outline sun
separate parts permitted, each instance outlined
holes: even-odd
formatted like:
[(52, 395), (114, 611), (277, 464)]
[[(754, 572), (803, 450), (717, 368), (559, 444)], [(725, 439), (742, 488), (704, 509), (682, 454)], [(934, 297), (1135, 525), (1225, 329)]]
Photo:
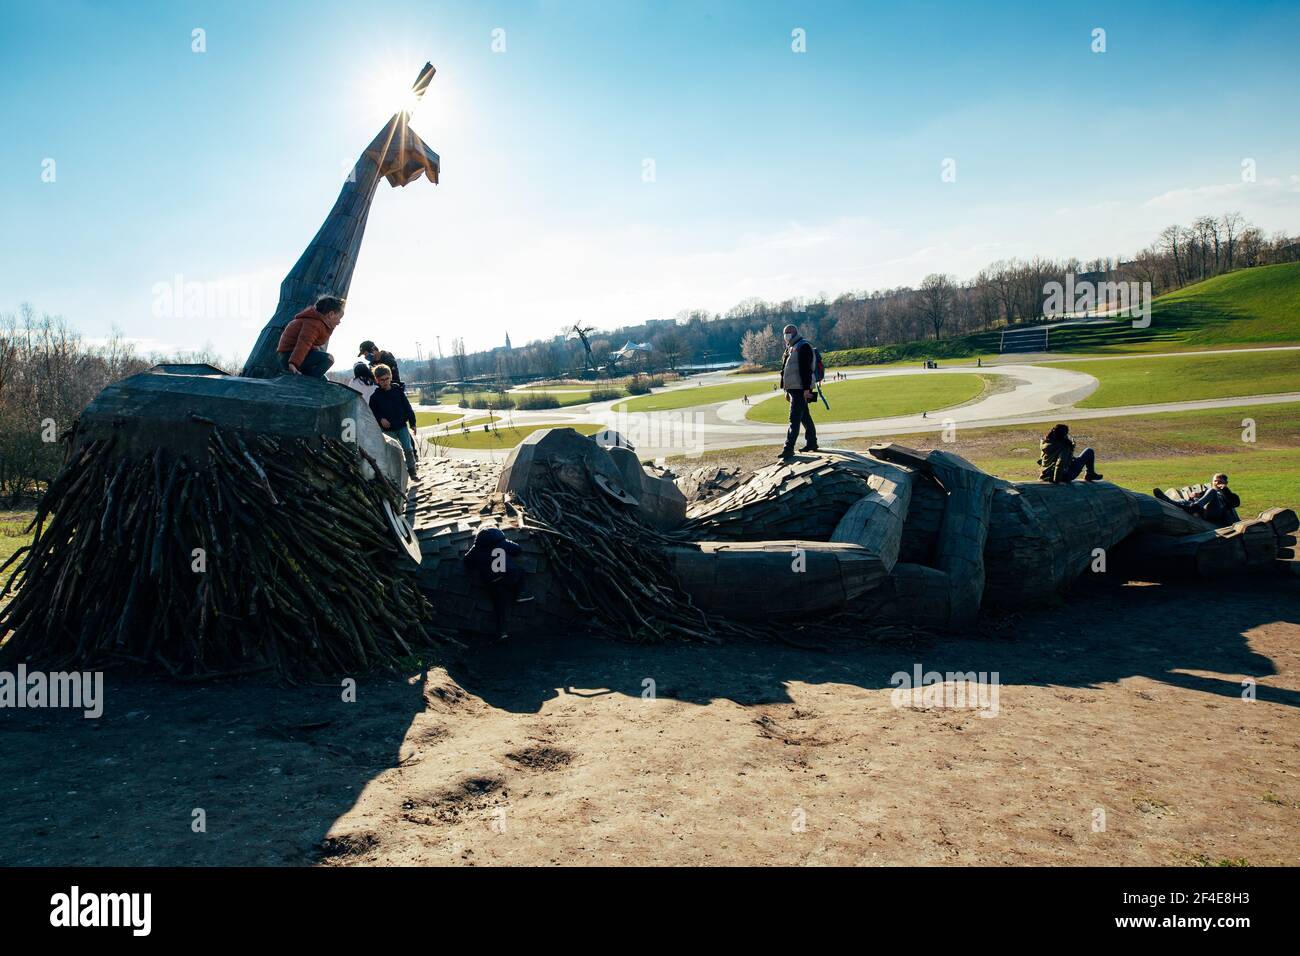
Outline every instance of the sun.
[(403, 71), (392, 65), (387, 65), (369, 75), (366, 85), (370, 102), (377, 114), (405, 113), (414, 114), (422, 99), (410, 88), (417, 73), (413, 70)]

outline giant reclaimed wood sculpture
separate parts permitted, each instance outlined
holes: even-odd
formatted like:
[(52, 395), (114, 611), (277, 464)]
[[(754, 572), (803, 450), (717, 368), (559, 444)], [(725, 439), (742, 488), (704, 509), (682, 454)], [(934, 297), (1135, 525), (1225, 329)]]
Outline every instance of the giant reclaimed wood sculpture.
[[(18, 592), (0, 612), (0, 635), (12, 632), (0, 655), (60, 667), (97, 667), (118, 662), (188, 678), (269, 670), (291, 680), (392, 664), (430, 639), (431, 607), (417, 587), (413, 540), (403, 541), (404, 475), (400, 446), (382, 433), (361, 396), (340, 384), (280, 373), (274, 349), (285, 322), (324, 293), (346, 295), (378, 182), (405, 185), (422, 175), (437, 182), (440, 159), (409, 127), (408, 113), (395, 114), (364, 151), (317, 234), (283, 282), (279, 305), (250, 353), (242, 376), (228, 376), (209, 366), (161, 366), (108, 387), (93, 400), (69, 433), (67, 463), (44, 497), (33, 525), (34, 541), (11, 559), (18, 565), (4, 587)], [(422, 95), (435, 71), (427, 64), (416, 79), (415, 92)]]

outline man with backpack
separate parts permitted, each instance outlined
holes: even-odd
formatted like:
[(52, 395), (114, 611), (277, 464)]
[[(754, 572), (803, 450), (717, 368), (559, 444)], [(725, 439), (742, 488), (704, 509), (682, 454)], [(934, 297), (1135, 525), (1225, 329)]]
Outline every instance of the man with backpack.
[(789, 424), (785, 444), (777, 460), (788, 461), (794, 457), (795, 443), (802, 425), (806, 442), (799, 450), (803, 452), (813, 452), (818, 450), (816, 431), (808, 404), (815, 401), (819, 361), (819, 357), (810, 342), (801, 337), (796, 326), (788, 325), (783, 329), (786, 345), (780, 379), (780, 384), (790, 405)]

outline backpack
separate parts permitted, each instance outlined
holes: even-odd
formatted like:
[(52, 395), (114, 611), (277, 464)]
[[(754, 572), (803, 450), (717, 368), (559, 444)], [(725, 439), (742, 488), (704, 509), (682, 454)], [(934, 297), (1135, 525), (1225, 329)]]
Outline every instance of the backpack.
[(826, 371), (822, 356), (819, 349), (813, 347), (813, 373), (814, 383), (818, 384), (822, 383), (825, 377)]

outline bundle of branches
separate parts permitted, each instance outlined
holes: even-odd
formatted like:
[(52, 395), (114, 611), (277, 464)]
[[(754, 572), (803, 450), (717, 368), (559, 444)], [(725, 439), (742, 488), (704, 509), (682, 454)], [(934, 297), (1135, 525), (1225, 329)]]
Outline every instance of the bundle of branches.
[(569, 597), (597, 628), (636, 642), (652, 642), (674, 637), (682, 641), (720, 641), (719, 622), (697, 607), (679, 585), (663, 548), (668, 539), (601, 495), (580, 495), (554, 479), (544, 482), (532, 482), (522, 513), (522, 526), (538, 530), (549, 560), (549, 570)]
[(301, 439), (241, 435), (196, 418), (210, 427), (206, 459), (201, 466), (161, 448), (132, 459), (110, 438), (87, 441), (75, 450), (46, 494), (33, 521), (34, 539), (3, 566), (21, 561), (5, 583), (4, 593), (17, 592), (0, 614), (0, 635), (11, 632), (0, 658), (29, 660), (49, 666), (87, 668), (124, 661), (189, 680), (268, 670), (289, 681), (395, 665), (399, 658), (430, 642), (432, 610), (416, 586), (416, 567), (394, 541), (383, 512), (384, 501), (396, 506), (398, 490), (380, 475), (366, 481), (354, 446), (328, 439), (315, 446)]
[(519, 511), (522, 526), (538, 531), (548, 556), (550, 573), (595, 630), (634, 642), (676, 640), (714, 643), (738, 639), (779, 641), (801, 647), (822, 647), (832, 640), (846, 639), (914, 637), (922, 631), (909, 625), (868, 624), (848, 611), (823, 617), (817, 621), (737, 622), (697, 607), (679, 584), (665, 549), (683, 542), (648, 526), (632, 512), (602, 495), (580, 495), (553, 477), (544, 482), (533, 481)]

